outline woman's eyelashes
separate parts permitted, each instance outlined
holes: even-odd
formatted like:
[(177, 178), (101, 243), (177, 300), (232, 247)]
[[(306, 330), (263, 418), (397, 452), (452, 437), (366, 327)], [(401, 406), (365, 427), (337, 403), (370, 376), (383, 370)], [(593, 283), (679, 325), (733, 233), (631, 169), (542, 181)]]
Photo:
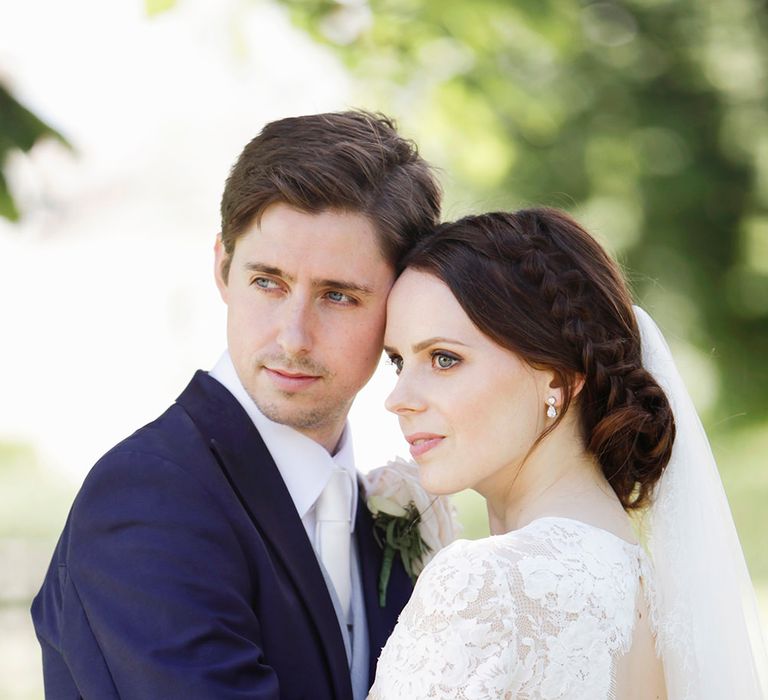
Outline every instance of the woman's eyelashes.
[[(441, 372), (449, 370), (461, 363), (462, 358), (455, 354), (440, 350), (433, 350), (429, 355), (432, 368)], [(387, 362), (395, 367), (396, 374), (399, 375), (403, 368), (403, 359), (400, 355), (393, 353), (387, 353)]]
[(402, 369), (403, 363), (402, 357), (396, 354), (392, 353), (387, 353), (387, 363), (395, 367), (395, 372), (399, 375)]

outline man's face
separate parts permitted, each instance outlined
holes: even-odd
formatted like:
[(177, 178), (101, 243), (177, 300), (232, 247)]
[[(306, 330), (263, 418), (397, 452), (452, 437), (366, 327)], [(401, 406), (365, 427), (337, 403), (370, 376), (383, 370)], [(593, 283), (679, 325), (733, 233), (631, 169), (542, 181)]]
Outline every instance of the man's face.
[(292, 427), (333, 451), (353, 399), (372, 374), (381, 354), (388, 293), (394, 281), (394, 270), (381, 254), (373, 225), (365, 215), (328, 210), (318, 214), (304, 213), (281, 202), (267, 207), (261, 218), (237, 239), (227, 281), (223, 279), (222, 266), (227, 256), (219, 239), (216, 245), (216, 281), (228, 309), (227, 322), (228, 347), (239, 379), (260, 410), (272, 420)]

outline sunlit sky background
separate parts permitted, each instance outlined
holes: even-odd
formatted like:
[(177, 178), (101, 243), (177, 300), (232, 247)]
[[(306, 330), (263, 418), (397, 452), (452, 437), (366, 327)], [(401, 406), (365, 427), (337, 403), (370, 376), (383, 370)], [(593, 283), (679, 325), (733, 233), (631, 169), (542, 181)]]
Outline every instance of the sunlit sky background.
[[(349, 80), (336, 58), (291, 26), (284, 12), (272, 5), (238, 0), (181, 2), (172, 12), (149, 19), (139, 0), (117, 2), (28, 0), (3, 13), (0, 32), (0, 71), (18, 98), (63, 133), (76, 148), (73, 155), (54, 142), (36, 148), (31, 155), (14, 158), (11, 182), (25, 215), (20, 225), (0, 221), (0, 292), (5, 340), (0, 346), (3, 386), (0, 408), (0, 439), (33, 443), (45, 464), (79, 482), (95, 460), (116, 441), (165, 410), (197, 368), (210, 368), (225, 346), (224, 309), (212, 280), (212, 244), (218, 228), (218, 202), (228, 169), (242, 148), (266, 122), (284, 116), (357, 107)], [(365, 470), (405, 450), (394, 418), (384, 411), (382, 401), (394, 381), (390, 368), (382, 367), (356, 403), (352, 416), (358, 464)]]

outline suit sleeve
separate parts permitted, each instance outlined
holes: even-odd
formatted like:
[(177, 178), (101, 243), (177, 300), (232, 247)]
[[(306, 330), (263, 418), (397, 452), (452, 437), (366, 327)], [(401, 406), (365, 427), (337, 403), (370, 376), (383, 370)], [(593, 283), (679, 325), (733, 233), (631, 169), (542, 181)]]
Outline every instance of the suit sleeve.
[[(152, 455), (126, 452), (108, 455), (90, 474), (72, 511), (66, 568), (59, 572), (62, 594), (62, 649), (76, 684), (85, 700), (98, 700), (95, 689), (104, 687), (104, 674), (108, 674), (118, 697), (124, 700), (169, 698), (233, 700), (241, 698), (275, 700), (280, 697), (276, 674), (265, 662), (260, 643), (259, 622), (252, 609), (249, 564), (221, 504), (179, 466)], [(66, 649), (78, 650), (68, 658)]]

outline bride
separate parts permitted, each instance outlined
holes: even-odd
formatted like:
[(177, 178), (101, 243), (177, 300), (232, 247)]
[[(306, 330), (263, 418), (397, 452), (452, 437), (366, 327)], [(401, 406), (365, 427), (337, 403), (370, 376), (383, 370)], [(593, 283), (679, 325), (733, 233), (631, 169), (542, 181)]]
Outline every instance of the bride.
[(765, 666), (751, 585), (708, 443), (659, 331), (645, 313), (634, 307), (617, 266), (589, 234), (564, 213), (547, 208), (469, 217), (440, 227), (411, 253), (389, 299), (386, 350), (400, 377), (386, 407), (397, 414), (425, 489), (439, 495), (472, 488), (486, 498), (492, 537), (475, 541), (460, 540), (440, 552), (426, 567), (380, 658), (370, 699), (497, 698), (756, 700), (763, 697)]

